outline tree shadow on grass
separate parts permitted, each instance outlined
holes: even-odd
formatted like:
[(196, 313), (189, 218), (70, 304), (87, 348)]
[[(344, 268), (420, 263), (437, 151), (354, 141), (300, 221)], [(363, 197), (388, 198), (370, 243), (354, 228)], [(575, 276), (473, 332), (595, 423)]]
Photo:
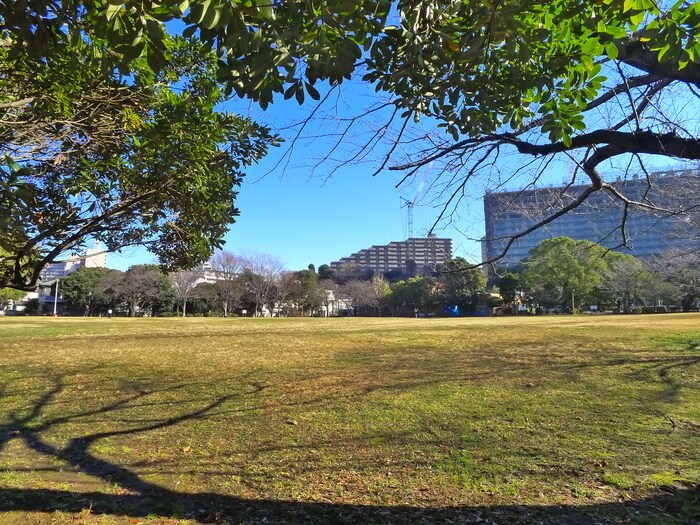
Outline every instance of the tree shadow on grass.
[(137, 518), (153, 515), (190, 519), (203, 523), (303, 523), (412, 524), (417, 523), (560, 524), (588, 525), (614, 523), (653, 523), (700, 524), (700, 487), (669, 488), (667, 492), (634, 501), (585, 505), (523, 506), (461, 506), (439, 507), (363, 505), (318, 502), (247, 499), (210, 492), (182, 492), (153, 483), (126, 466), (105, 460), (94, 453), (93, 446), (102, 439), (138, 434), (179, 425), (185, 422), (203, 420), (228, 402), (246, 396), (254, 396), (266, 388), (265, 384), (253, 383), (237, 393), (221, 395), (193, 410), (185, 410), (178, 405), (179, 413), (173, 417), (143, 421), (138, 426), (91, 433), (70, 439), (62, 447), (51, 442), (43, 436), (56, 426), (100, 415), (109, 417), (120, 410), (145, 401), (149, 396), (175, 392), (186, 385), (165, 386), (160, 388), (135, 387), (129, 394), (93, 409), (85, 409), (75, 414), (52, 417), (46, 415), (45, 410), (65, 388), (65, 377), (53, 376), (51, 385), (27, 410), (10, 413), (6, 424), (0, 426), (0, 452), (13, 440), (20, 441), (25, 447), (42, 456), (68, 465), (70, 470), (88, 475), (109, 485), (120, 487), (121, 493), (37, 488), (0, 488), (0, 512), (60, 512), (79, 513), (87, 509), (93, 514)]
[(50, 512), (57, 511), (76, 513), (89, 509), (91, 514), (136, 517), (154, 515), (190, 519), (202, 523), (357, 524), (416, 524), (425, 523), (448, 524), (480, 524), (552, 525), (556, 524), (589, 525), (621, 523), (697, 525), (700, 521), (700, 490), (696, 488), (677, 489), (672, 492), (634, 501), (585, 505), (466, 506), (439, 507), (362, 505), (270, 500), (251, 500), (211, 493), (185, 494), (158, 487), (152, 487), (136, 495), (118, 495), (95, 492), (78, 493), (69, 491), (38, 489), (0, 489), (0, 511)]

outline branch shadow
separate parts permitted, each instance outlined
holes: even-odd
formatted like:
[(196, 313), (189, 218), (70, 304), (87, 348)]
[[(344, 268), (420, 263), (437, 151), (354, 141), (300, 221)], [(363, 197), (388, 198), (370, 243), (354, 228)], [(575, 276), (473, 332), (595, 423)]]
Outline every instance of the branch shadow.
[(0, 511), (50, 512), (55, 511), (79, 513), (85, 509), (96, 515), (127, 516), (137, 518), (149, 515), (171, 516), (195, 520), (200, 523), (266, 523), (295, 524), (331, 523), (366, 524), (411, 524), (424, 523), (447, 524), (480, 524), (552, 525), (556, 524), (593, 525), (620, 523), (661, 523), (694, 524), (700, 522), (700, 490), (696, 487), (681, 489), (636, 501), (587, 505), (567, 505), (455, 506), (441, 507), (361, 505), (315, 502), (269, 500), (251, 500), (212, 493), (185, 494), (165, 489), (154, 487), (137, 495), (117, 495), (94, 492), (77, 493), (68, 491), (40, 489), (0, 489)]
[[(101, 439), (137, 434), (176, 426), (187, 421), (203, 421), (232, 400), (261, 393), (267, 386), (243, 375), (238, 379), (245, 387), (240, 392), (217, 396), (192, 411), (179, 406), (180, 414), (157, 420), (139, 420), (137, 426), (90, 433), (69, 439), (62, 447), (51, 442), (43, 435), (58, 425), (96, 416), (107, 417), (134, 403), (147, 403), (149, 396), (181, 390), (184, 384), (151, 388), (136, 384), (129, 394), (96, 408), (87, 408), (75, 414), (46, 417), (45, 410), (66, 388), (66, 376), (50, 376), (51, 384), (23, 414), (11, 412), (7, 422), (0, 426), (0, 453), (15, 439), (29, 449), (43, 456), (66, 464), (68, 468), (110, 484), (117, 484), (125, 493), (115, 494), (93, 491), (82, 492), (40, 488), (0, 488), (0, 512), (48, 512), (59, 511), (77, 513), (89, 508), (92, 514), (126, 516), (136, 518), (154, 514), (192, 519), (204, 523), (385, 523), (389, 524), (438, 523), (482, 523), (545, 524), (566, 523), (584, 525), (613, 522), (643, 515), (665, 520), (677, 515), (700, 523), (700, 486), (689, 486), (635, 501), (586, 505), (449, 506), (441, 507), (364, 505), (335, 503), (244, 498), (210, 492), (182, 492), (150, 482), (129, 467), (105, 460), (92, 452), (93, 445)], [(644, 362), (658, 367), (681, 366), (697, 362)], [(415, 384), (399, 383), (394, 388), (409, 388)], [(366, 395), (372, 388), (359, 390), (355, 395)], [(375, 387), (385, 389), (393, 387), (388, 384)], [(421, 378), (416, 383), (422, 384), (429, 378)], [(445, 380), (438, 375), (432, 381)]]

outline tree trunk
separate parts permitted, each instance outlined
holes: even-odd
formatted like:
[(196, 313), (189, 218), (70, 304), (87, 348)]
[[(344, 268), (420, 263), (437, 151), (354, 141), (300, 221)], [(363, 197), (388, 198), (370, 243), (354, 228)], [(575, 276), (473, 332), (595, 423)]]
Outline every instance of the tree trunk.
[(182, 316), (183, 318), (186, 317), (186, 299), (184, 299), (182, 305)]
[(682, 308), (683, 312), (689, 312), (695, 301), (695, 297), (691, 295), (687, 295), (682, 298)]

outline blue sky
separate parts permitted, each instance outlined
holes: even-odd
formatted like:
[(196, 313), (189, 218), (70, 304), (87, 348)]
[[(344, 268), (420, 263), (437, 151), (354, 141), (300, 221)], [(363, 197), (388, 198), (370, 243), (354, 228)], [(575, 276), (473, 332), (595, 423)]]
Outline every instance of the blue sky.
[[(387, 172), (375, 176), (371, 175), (379, 153), (364, 163), (353, 163), (326, 179), (327, 168), (318, 164), (318, 159), (332, 147), (333, 139), (309, 139), (296, 145), (288, 163), (275, 167), (293, 135), (285, 128), (305, 117), (313, 106), (306, 103), (301, 109), (294, 100), (284, 101), (279, 99), (265, 113), (253, 105), (242, 101), (230, 103), (226, 109), (250, 114), (256, 120), (280, 131), (287, 141), (281, 148), (272, 148), (271, 154), (259, 164), (249, 168), (236, 202), (241, 214), (226, 237), (226, 249), (236, 252), (257, 251), (276, 256), (291, 270), (301, 269), (313, 262), (317, 267), (373, 245), (403, 240), (407, 237), (407, 210), (402, 204), (401, 196), (413, 200), (421, 186), (419, 180), (399, 190), (395, 186), (402, 176)], [(460, 255), (476, 261), (480, 258), (480, 246), (475, 240), (483, 234), (483, 220), (480, 198), (475, 197), (460, 225), (461, 232), (453, 228), (436, 229), (436, 234), (452, 238), (455, 255)], [(414, 236), (424, 235), (432, 225), (438, 212), (429, 203), (429, 195), (424, 186), (414, 209)], [(131, 248), (119, 253), (108, 254), (108, 266), (124, 270), (134, 264), (157, 262), (145, 248)], [(345, 89), (342, 106), (331, 109), (341, 116), (346, 116), (373, 101), (365, 87), (357, 85)], [(307, 134), (334, 132), (333, 122), (326, 125), (314, 123)], [(336, 155), (342, 157), (350, 148), (341, 148)]]
[[(226, 249), (236, 252), (259, 251), (278, 256), (290, 270), (305, 268), (309, 263), (318, 265), (330, 262), (372, 245), (405, 239), (407, 235), (407, 214), (399, 195), (414, 198), (410, 191), (399, 192), (394, 186), (398, 179), (386, 173), (372, 178), (369, 167), (348, 169), (324, 182), (319, 178), (309, 178), (307, 168), (294, 169), (284, 174), (274, 172), (263, 176), (269, 161), (251, 169), (245, 178), (236, 202), (241, 214), (226, 237)], [(126, 250), (121, 254), (108, 254), (108, 266), (125, 270), (133, 264), (157, 261), (144, 248)], [(453, 238), (456, 254), (479, 256), (478, 244), (468, 240), (452, 229), (436, 232)], [(434, 210), (429, 207), (421, 207), (420, 201), (414, 209), (414, 234), (418, 235), (427, 231), (434, 219)], [(479, 212), (474, 221), (481, 225), (480, 202), (475, 202), (473, 208)]]
[[(441, 173), (438, 166), (427, 167), (424, 186), (420, 174), (399, 189), (395, 187), (403, 175), (387, 171), (373, 177), (372, 173), (381, 160), (382, 147), (360, 162), (352, 162), (328, 177), (332, 164), (319, 162), (336, 145), (339, 120), (346, 119), (378, 101), (370, 86), (354, 81), (343, 87), (321, 113), (305, 128), (304, 139), (295, 143), (292, 154), (282, 158), (294, 136), (293, 125), (306, 118), (315, 106), (310, 100), (300, 108), (294, 100), (284, 101), (280, 96), (266, 112), (247, 101), (233, 100), (226, 105), (225, 110), (246, 114), (279, 132), (287, 141), (281, 148), (273, 148), (269, 156), (248, 170), (236, 202), (241, 214), (226, 237), (226, 249), (236, 253), (258, 251), (278, 257), (289, 270), (303, 269), (311, 262), (317, 266), (336, 260), (373, 245), (403, 240), (407, 237), (407, 213), (400, 197), (412, 200), (419, 193), (414, 212), (414, 236), (425, 235), (441, 211), (434, 198), (438, 192), (431, 184), (441, 175), (444, 181), (450, 175)], [(442, 224), (434, 231), (438, 236), (453, 238), (453, 254), (475, 262), (481, 261), (479, 239), (483, 234), (482, 196), (485, 190), (484, 181), (476, 180), (467, 185), (468, 192), (448, 225)], [(372, 119), (366, 119), (343, 139), (333, 155), (336, 159), (348, 158), (356, 145), (366, 140), (377, 126), (385, 122), (386, 114), (379, 113)], [(108, 266), (124, 270), (134, 264), (158, 262), (142, 247), (108, 255)], [(559, 185), (571, 176), (572, 164), (555, 163), (548, 167), (538, 184)], [(524, 159), (504, 154), (499, 159), (499, 172), (491, 180), (508, 179)], [(617, 165), (603, 170), (606, 177), (624, 174), (627, 160), (620, 158)], [(524, 175), (505, 184), (505, 189), (516, 189), (532, 181)], [(436, 133), (429, 121), (419, 128), (419, 133)], [(658, 167), (673, 162), (664, 158), (651, 161)]]

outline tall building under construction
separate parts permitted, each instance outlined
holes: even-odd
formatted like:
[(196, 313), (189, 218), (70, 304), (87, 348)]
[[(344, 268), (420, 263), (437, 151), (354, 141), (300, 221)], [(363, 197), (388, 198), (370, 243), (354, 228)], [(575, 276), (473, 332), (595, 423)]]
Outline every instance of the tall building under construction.
[[(636, 177), (611, 184), (629, 199), (649, 204), (666, 211), (656, 211), (630, 206), (625, 210), (623, 203), (609, 192), (599, 191), (593, 194), (581, 205), (514, 242), (505, 256), (495, 264), (502, 267), (513, 266), (529, 256), (530, 251), (545, 239), (563, 236), (596, 242), (605, 247), (643, 258), (662, 253), (670, 249), (700, 246), (700, 213), (690, 208), (697, 206), (700, 193), (700, 177), (697, 171), (680, 171), (653, 174), (649, 177)], [(529, 190), (487, 193), (484, 198), (485, 236), (482, 240), (482, 261), (487, 262), (500, 256), (512, 236), (529, 228), (568, 205), (588, 189), (588, 185), (540, 188)], [(622, 227), (627, 237), (626, 247), (623, 245)]]

